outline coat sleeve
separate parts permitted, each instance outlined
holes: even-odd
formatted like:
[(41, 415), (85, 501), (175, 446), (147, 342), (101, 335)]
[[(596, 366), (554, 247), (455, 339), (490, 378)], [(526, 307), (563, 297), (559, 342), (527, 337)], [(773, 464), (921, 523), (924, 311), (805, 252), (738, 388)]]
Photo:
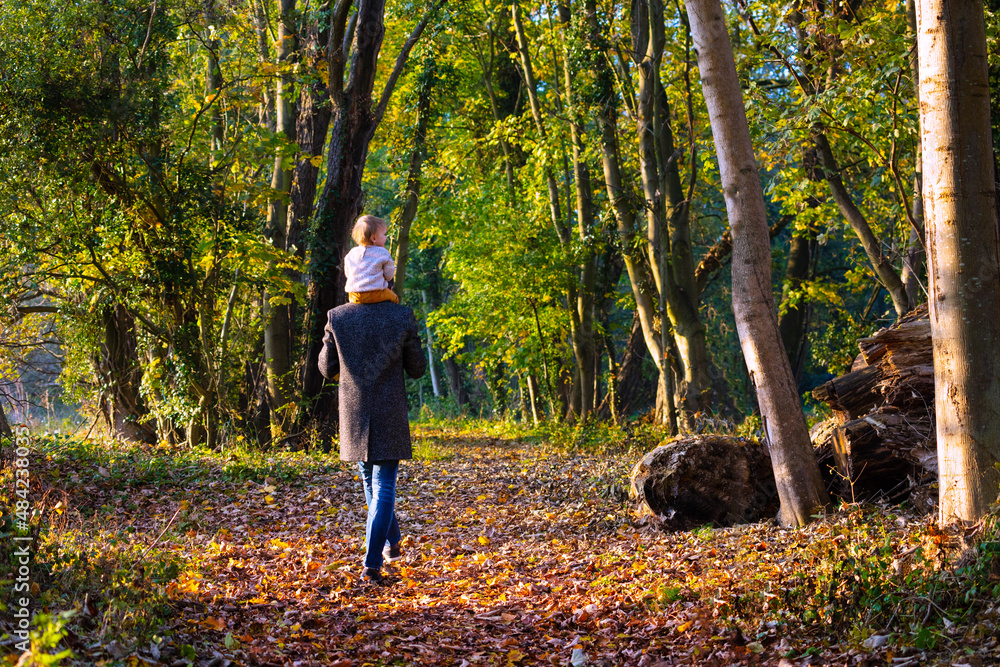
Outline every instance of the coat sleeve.
[(423, 376), (426, 371), (427, 365), (427, 361), (424, 354), (423, 345), (419, 336), (417, 323), (414, 315), (411, 310), (409, 314), (409, 319), (407, 333), (403, 344), (402, 359), (403, 368), (410, 377), (415, 379)]
[(319, 355), (318, 362), (320, 372), (326, 379), (335, 380), (339, 379), (340, 368), (338, 351), (330, 320), (330, 316), (328, 313), (328, 318), (323, 339), (323, 345)]

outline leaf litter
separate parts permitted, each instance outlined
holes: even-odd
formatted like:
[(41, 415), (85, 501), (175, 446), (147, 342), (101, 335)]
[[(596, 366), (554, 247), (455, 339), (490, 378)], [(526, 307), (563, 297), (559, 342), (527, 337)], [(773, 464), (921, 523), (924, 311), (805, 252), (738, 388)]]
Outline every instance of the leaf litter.
[[(129, 536), (131, 544), (117, 551), (127, 590), (147, 590), (154, 601), (141, 600), (152, 623), (109, 623), (114, 591), (83, 600), (56, 595), (62, 580), (51, 574), (49, 606), (79, 611), (64, 639), (81, 664), (262, 665), (601, 665), (998, 664), (996, 571), (981, 572), (980, 591), (960, 600), (937, 597), (917, 577), (936, 571), (946, 594), (949, 547), (962, 537), (937, 531), (928, 520), (900, 512), (849, 507), (798, 531), (768, 523), (663, 534), (632, 516), (623, 491), (631, 461), (623, 456), (571, 453), (545, 445), (438, 428), (417, 430), (419, 457), (400, 466), (396, 509), (404, 536), (404, 559), (385, 568), (390, 584), (376, 587), (359, 581), (366, 511), (355, 468), (328, 457), (232, 475), (208, 454), (153, 479), (125, 457), (116, 462), (49, 455), (46, 497), (71, 509), (51, 530), (66, 553), (73, 530), (92, 531), (99, 525)], [(114, 560), (109, 540), (90, 557)], [(955, 601), (969, 610), (965, 616), (949, 611)], [(931, 633), (909, 626), (917, 617)]]

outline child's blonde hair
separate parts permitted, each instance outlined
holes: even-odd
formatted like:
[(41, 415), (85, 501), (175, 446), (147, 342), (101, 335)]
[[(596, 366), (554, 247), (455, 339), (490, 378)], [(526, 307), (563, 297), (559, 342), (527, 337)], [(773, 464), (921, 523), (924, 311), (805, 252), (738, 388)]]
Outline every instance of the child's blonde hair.
[(357, 220), (353, 228), (351, 236), (354, 241), (359, 245), (372, 245), (372, 239), (377, 232), (381, 229), (387, 230), (387, 223), (382, 219), (372, 215), (362, 215)]

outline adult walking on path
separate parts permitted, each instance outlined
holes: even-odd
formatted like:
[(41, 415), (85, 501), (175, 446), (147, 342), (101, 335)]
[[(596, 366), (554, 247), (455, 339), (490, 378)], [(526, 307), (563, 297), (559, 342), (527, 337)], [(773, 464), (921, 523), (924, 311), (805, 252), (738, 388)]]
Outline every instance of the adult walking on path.
[(414, 379), (424, 375), (427, 364), (413, 311), (408, 307), (388, 301), (370, 304), (350, 303), (329, 310), (318, 370), (328, 379), (339, 381), (340, 460), (358, 462), (368, 508), (366, 531), (366, 551), (361, 579), (380, 584), (383, 561), (401, 558), (400, 540), (401, 535), (394, 511), (396, 480), (399, 460), (413, 458), (403, 371)]

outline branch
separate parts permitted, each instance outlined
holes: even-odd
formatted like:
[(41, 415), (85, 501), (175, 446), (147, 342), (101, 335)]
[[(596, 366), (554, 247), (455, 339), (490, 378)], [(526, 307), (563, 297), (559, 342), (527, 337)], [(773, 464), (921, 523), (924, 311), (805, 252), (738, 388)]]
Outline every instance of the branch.
[(46, 306), (40, 305), (38, 306), (17, 306), (15, 310), (18, 314), (23, 315), (33, 313), (57, 313), (61, 310), (55, 306)]
[(150, 38), (152, 25), (157, 9), (157, 0), (154, 0), (152, 6), (150, 13), (150, 16), (144, 41), (141, 48), (138, 60), (138, 66), (141, 66)]
[[(719, 269), (730, 257), (732, 250), (732, 240), (731, 233), (728, 229), (719, 240), (708, 250), (695, 270), (695, 278), (698, 294), (702, 293), (715, 271)], [(772, 240), (795, 218), (791, 215), (783, 215), (769, 230), (769, 235)]]
[(444, 4), (445, 0), (436, 0), (434, 4), (429, 8), (420, 22), (414, 29), (400, 51), (392, 71), (383, 90), (380, 100), (373, 114), (373, 127), (379, 125), (386, 110), (390, 97), (406, 63), (413, 47), (419, 39), (426, 26), (440, 7)]

